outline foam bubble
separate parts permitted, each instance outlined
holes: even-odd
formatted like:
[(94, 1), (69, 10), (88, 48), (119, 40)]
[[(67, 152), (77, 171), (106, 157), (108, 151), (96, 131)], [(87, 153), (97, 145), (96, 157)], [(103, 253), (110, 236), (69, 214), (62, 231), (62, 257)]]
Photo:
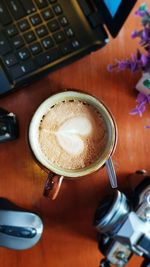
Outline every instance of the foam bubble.
[(74, 134), (68, 135), (61, 133), (62, 134), (57, 133), (57, 138), (60, 145), (63, 149), (63, 150), (72, 155), (81, 154), (84, 149), (84, 143), (79, 136)]
[(58, 131), (60, 133), (73, 134), (86, 135), (90, 134), (91, 130), (92, 132), (92, 127), (91, 123), (88, 118), (81, 116), (77, 116), (79, 117), (76, 117), (69, 119), (63, 123), (60, 127)]
[(81, 136), (85, 136), (90, 134), (92, 130), (92, 126), (90, 121), (85, 117), (80, 116), (76, 117), (69, 119), (62, 124), (59, 129), (57, 133), (56, 133), (58, 141), (62, 148), (68, 153), (73, 155), (81, 153), (84, 149), (84, 143), (81, 138)]

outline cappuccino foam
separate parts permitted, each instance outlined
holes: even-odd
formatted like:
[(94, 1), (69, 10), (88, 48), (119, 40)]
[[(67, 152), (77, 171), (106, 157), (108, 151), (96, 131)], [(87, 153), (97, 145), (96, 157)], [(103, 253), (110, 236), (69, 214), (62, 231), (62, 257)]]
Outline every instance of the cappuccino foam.
[(40, 124), (39, 131), (39, 142), (41, 150), (43, 154), (50, 163), (55, 165), (64, 169), (75, 170), (84, 168), (95, 162), (102, 154), (105, 148), (107, 143), (108, 137), (106, 126), (104, 120), (96, 108), (89, 104), (81, 101), (74, 100), (59, 102), (48, 110), (48, 111), (43, 117)]

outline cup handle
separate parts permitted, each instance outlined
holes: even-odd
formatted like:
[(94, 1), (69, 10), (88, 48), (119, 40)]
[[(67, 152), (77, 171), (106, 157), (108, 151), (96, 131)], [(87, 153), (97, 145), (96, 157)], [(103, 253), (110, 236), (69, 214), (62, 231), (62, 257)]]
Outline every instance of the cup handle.
[(53, 173), (49, 173), (46, 181), (43, 193), (44, 196), (53, 199), (51, 200), (55, 200), (59, 192), (62, 182), (64, 178), (64, 176), (59, 176)]
[(117, 188), (118, 184), (117, 186), (117, 179), (115, 170), (112, 159), (110, 156), (109, 158), (106, 162), (106, 167), (108, 174), (108, 175), (110, 182), (112, 188)]

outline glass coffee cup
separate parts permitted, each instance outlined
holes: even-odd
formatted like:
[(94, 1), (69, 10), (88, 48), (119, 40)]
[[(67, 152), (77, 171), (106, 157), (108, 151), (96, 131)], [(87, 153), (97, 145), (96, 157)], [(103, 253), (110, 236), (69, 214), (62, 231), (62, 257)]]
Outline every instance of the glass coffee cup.
[(107, 169), (111, 185), (113, 188), (117, 187), (117, 180), (111, 157), (115, 149), (117, 140), (117, 127), (114, 119), (107, 107), (100, 101), (91, 95), (84, 93), (70, 90), (54, 94), (44, 101), (36, 110), (30, 122), (28, 136), (30, 148), (41, 167), (49, 174), (44, 189), (44, 195), (53, 199), (57, 197), (59, 191), (64, 178), (67, 179), (75, 179), (92, 173), (98, 170), (105, 165)]

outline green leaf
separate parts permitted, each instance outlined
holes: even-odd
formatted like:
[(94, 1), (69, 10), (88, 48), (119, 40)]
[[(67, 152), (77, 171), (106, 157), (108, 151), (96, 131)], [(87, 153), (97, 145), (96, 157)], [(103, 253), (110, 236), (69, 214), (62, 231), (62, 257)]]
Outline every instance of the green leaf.
[(145, 3), (144, 3), (140, 6), (139, 10), (142, 11), (146, 11), (147, 9), (147, 7)]
[(150, 89), (150, 79), (146, 79), (143, 83), (143, 84), (146, 88)]

